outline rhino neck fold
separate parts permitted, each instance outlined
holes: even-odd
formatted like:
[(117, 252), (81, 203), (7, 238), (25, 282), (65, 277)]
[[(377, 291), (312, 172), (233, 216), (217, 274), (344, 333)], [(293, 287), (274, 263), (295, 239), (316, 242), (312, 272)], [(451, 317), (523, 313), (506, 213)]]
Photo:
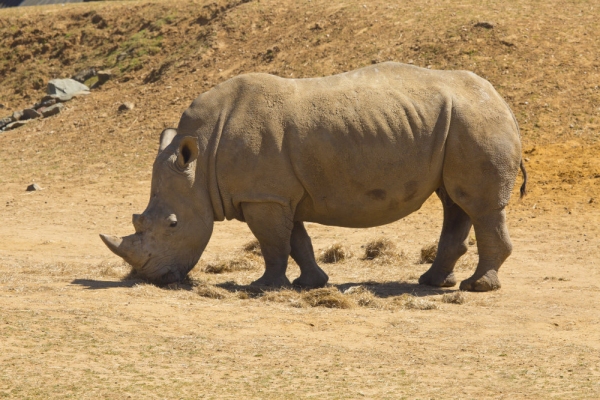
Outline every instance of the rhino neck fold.
[(217, 176), (217, 153), (226, 119), (227, 111), (223, 110), (220, 114), (218, 120), (212, 133), (211, 138), (207, 147), (207, 172), (206, 176), (207, 180), (207, 186), (213, 210), (214, 218), (215, 221), (223, 221), (225, 217), (223, 201), (219, 188)]

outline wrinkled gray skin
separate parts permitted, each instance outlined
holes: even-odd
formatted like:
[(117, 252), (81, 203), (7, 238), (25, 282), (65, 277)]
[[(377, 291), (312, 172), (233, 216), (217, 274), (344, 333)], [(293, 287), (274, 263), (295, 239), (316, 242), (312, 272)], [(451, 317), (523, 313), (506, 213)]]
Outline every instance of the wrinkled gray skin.
[(161, 136), (160, 150), (153, 167), (151, 199), (144, 213), (133, 217), (136, 233), (123, 238), (101, 235), (108, 247), (132, 265), (144, 278), (164, 284), (182, 279), (198, 261), (212, 233), (213, 222), (231, 218), (247, 222), (261, 246), (267, 270), (255, 285), (281, 286), (290, 284), (285, 272), (289, 255), (300, 265), (301, 275), (292, 283), (302, 287), (322, 287), (329, 278), (316, 262), (311, 242), (302, 222), (307, 221), (342, 227), (370, 227), (390, 223), (416, 211), (431, 194), (436, 191), (444, 206), (444, 219), (437, 257), (419, 283), (441, 287), (455, 286), (454, 264), (467, 250), (466, 240), (470, 229), (474, 225), (480, 259), (474, 274), (459, 285), (462, 290), (485, 291), (500, 288), (497, 272), (512, 250), (505, 219), (505, 210), (519, 169), (522, 165), (519, 129), (509, 107), (487, 81), (469, 72), (428, 70), (396, 63), (385, 63), (334, 76), (311, 79), (285, 79), (265, 74), (253, 74), (237, 76), (200, 95), (184, 113), (176, 130), (165, 130)]

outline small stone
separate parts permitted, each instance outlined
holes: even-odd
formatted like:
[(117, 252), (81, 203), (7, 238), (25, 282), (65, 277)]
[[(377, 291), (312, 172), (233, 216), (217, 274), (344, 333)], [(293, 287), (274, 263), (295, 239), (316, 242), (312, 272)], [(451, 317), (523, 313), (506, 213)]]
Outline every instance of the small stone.
[(134, 104), (130, 102), (125, 102), (119, 106), (118, 111), (122, 112), (129, 111), (134, 109)]
[[(41, 101), (37, 103), (34, 104), (33, 109), (37, 109), (39, 113), (39, 109), (45, 107), (43, 108), (48, 107), (54, 104), (56, 104), (57, 100), (58, 99), (54, 98), (51, 97), (45, 101)], [(47, 95), (45, 98), (48, 97)]]
[(6, 131), (18, 128), (30, 122), (30, 120), (20, 120), (11, 123), (5, 126), (3, 129)]
[(52, 116), (60, 113), (64, 107), (64, 103), (58, 103), (43, 109), (42, 110), (41, 112), (44, 118)]
[(21, 111), (14, 111), (12, 117), (14, 121), (18, 121), (22, 119), (23, 115), (23, 112)]
[(0, 129), (4, 128), (7, 125), (13, 122), (14, 120), (12, 116), (8, 116), (10, 117), (7, 117), (0, 119)]
[(112, 76), (112, 72), (109, 70), (103, 70), (97, 72), (98, 81), (91, 86), (91, 89), (94, 89), (100, 86), (108, 81)]
[(27, 187), (26, 191), (38, 191), (43, 189), (38, 185), (39, 184), (34, 183)]
[(42, 117), (42, 114), (41, 114), (37, 111), (34, 109), (26, 109), (24, 110), (23, 111), (23, 115), (22, 119), (25, 120), (40, 118)]
[(83, 83), (92, 77), (97, 75), (97, 71), (96, 68), (92, 67), (82, 69), (73, 76), (72, 75), (72, 79), (83, 84)]
[(7, 108), (5, 104), (0, 103), (0, 109), (2, 109)]
[(493, 29), (495, 25), (494, 23), (485, 21), (483, 21), (475, 23), (474, 27), (478, 27), (486, 29)]

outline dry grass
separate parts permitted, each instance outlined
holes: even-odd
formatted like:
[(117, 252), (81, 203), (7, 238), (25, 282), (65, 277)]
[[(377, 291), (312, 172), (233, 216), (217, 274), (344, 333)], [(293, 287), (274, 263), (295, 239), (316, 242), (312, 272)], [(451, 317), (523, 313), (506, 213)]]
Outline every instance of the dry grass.
[(212, 274), (219, 274), (231, 272), (252, 270), (259, 269), (262, 265), (261, 259), (254, 252), (249, 252), (245, 254), (232, 259), (219, 261), (214, 263), (210, 263), (204, 268), (204, 272)]
[(355, 301), (358, 306), (363, 307), (379, 309), (385, 308), (385, 305), (383, 301), (375, 296), (369, 289), (363, 286), (353, 286), (344, 291), (344, 295), (351, 297)]
[(397, 306), (404, 309), (417, 310), (431, 310), (438, 309), (437, 304), (425, 298), (419, 297), (409, 294), (403, 294), (397, 297), (392, 300), (392, 303)]
[(316, 289), (302, 293), (302, 300), (312, 307), (318, 307), (335, 308), (346, 309), (353, 308), (355, 305), (349, 297), (343, 295), (336, 287), (326, 287), (324, 288)]
[(254, 239), (243, 246), (243, 250), (248, 253), (250, 253), (258, 256), (262, 256), (262, 254), (260, 244), (258, 240)]
[(224, 289), (217, 287), (213, 285), (205, 284), (199, 284), (195, 289), (196, 293), (200, 296), (209, 298), (214, 299), (223, 299), (227, 298), (231, 296), (230, 292)]
[(395, 259), (401, 258), (405, 258), (404, 253), (398, 251), (395, 244), (389, 239), (385, 238), (380, 238), (370, 242), (365, 245), (365, 251), (364, 260), (374, 260), (376, 259), (389, 261)]
[(324, 263), (336, 263), (345, 260), (353, 256), (350, 249), (346, 247), (339, 243), (335, 243), (322, 251), (317, 260)]
[(473, 271), (476, 269), (479, 259), (477, 253), (469, 252), (460, 257), (455, 266), (455, 270)]
[(421, 254), (420, 261), (418, 261), (422, 264), (429, 263), (433, 263), (437, 254), (438, 244), (437, 240), (434, 242), (424, 246), (421, 250)]
[(307, 303), (302, 299), (302, 294), (294, 290), (286, 289), (282, 289), (284, 290), (266, 292), (263, 296), (260, 297), (261, 300), (267, 302), (284, 303), (296, 308), (302, 308), (307, 307)]
[(132, 275), (132, 267), (128, 264), (124, 262), (103, 262), (97, 265), (99, 275), (105, 277), (112, 277), (122, 279), (124, 279)]
[(460, 291), (456, 291), (451, 293), (447, 293), (443, 295), (441, 300), (443, 303), (458, 304), (464, 304), (467, 300), (466, 296), (465, 296), (464, 292)]

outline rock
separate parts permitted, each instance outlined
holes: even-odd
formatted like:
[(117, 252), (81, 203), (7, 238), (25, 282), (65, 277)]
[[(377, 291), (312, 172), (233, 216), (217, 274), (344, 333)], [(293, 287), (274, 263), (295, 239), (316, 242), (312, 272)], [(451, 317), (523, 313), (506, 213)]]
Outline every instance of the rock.
[(64, 107), (64, 103), (58, 103), (42, 109), (41, 111), (42, 115), (44, 118), (52, 116), (60, 113)]
[(54, 79), (49, 82), (47, 86), (47, 93), (51, 95), (69, 95), (74, 96), (82, 92), (89, 92), (90, 88), (75, 80), (71, 79)]
[(2, 129), (6, 131), (18, 128), (30, 122), (30, 120), (21, 120), (10, 123)]
[(493, 29), (495, 25), (494, 23), (485, 21), (481, 21), (474, 24), (474, 27), (478, 27), (486, 29)]
[(7, 125), (13, 122), (14, 122), (14, 120), (12, 116), (8, 116), (10, 117), (7, 117), (0, 119), (0, 130), (4, 128)]
[(39, 112), (34, 109), (26, 109), (22, 111), (23, 115), (22, 120), (26, 120), (40, 118), (43, 116)]
[(118, 111), (123, 112), (127, 111), (135, 109), (134, 108), (134, 104), (130, 102), (125, 102), (119, 106)]
[(72, 79), (81, 83), (83, 83), (89, 79), (97, 75), (97, 71), (95, 67), (90, 67), (79, 71), (70, 79)]
[[(50, 98), (45, 101), (42, 101), (34, 104), (33, 108), (39, 111), (40, 108), (44, 108), (48, 107), (57, 103), (57, 99), (55, 98)], [(44, 98), (48, 97), (49, 96), (45, 96)]]
[(23, 116), (23, 112), (21, 111), (15, 111), (12, 116), (13, 120), (13, 121), (17, 121), (21, 120)]
[(98, 81), (92, 85), (91, 89), (94, 89), (100, 86), (108, 81), (112, 76), (112, 72), (109, 70), (103, 70), (97, 72)]
[(39, 184), (34, 183), (27, 187), (26, 191), (38, 191), (43, 189), (38, 185)]

